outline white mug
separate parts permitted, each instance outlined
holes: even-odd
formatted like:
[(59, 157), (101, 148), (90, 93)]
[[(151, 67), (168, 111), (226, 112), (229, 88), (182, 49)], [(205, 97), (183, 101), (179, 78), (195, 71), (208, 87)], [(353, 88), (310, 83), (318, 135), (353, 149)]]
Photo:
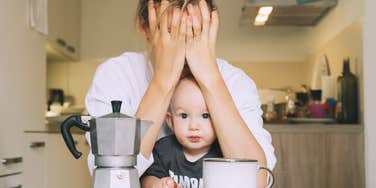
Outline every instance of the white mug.
[(273, 186), (274, 182), (274, 177), (271, 171), (264, 167), (259, 167), (257, 160), (230, 159), (224, 158), (205, 158), (203, 164), (203, 176), (204, 188), (229, 188), (233, 187), (240, 188), (256, 188), (257, 182), (257, 175), (259, 170), (267, 170), (269, 174), (268, 183), (267, 187), (269, 188)]

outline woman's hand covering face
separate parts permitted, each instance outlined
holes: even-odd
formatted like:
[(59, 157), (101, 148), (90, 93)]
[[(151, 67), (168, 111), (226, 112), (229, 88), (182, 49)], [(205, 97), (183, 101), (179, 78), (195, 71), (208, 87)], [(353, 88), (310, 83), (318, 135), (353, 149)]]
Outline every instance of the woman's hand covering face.
[(210, 71), (216, 70), (216, 41), (219, 22), (218, 17), (218, 13), (215, 9), (211, 13), (205, 0), (200, 0), (197, 5), (188, 4), (186, 12), (175, 6), (169, 6), (168, 0), (162, 0), (160, 5), (156, 8), (154, 4), (153, 0), (150, 0), (148, 5), (149, 17), (149, 38), (151, 42), (151, 59), (153, 62), (155, 74), (162, 75), (163, 79), (172, 79), (174, 83), (179, 79), (186, 60), (191, 71), (195, 77), (199, 82), (203, 80), (205, 75), (210, 75)]
[(200, 0), (199, 5), (188, 4), (188, 11), (189, 15), (187, 20), (186, 43), (186, 58), (189, 66), (193, 74), (199, 83), (204, 81), (208, 77), (206, 76), (211, 76), (211, 71), (217, 70), (216, 57), (216, 41), (219, 24), (218, 13), (215, 9), (211, 13), (205, 0)]
[[(153, 63), (154, 69), (155, 74), (154, 75), (166, 82), (172, 81), (170, 82), (173, 84), (177, 82), (184, 66), (185, 58), (186, 30), (187, 13), (183, 13), (180, 8), (174, 7), (169, 7), (169, 2), (166, 0), (162, 0), (158, 11), (157, 12), (153, 0), (149, 0), (148, 4), (149, 18), (149, 31), (148, 33), (151, 44), (151, 59)], [(172, 9), (171, 25), (169, 27), (168, 14), (168, 8)]]

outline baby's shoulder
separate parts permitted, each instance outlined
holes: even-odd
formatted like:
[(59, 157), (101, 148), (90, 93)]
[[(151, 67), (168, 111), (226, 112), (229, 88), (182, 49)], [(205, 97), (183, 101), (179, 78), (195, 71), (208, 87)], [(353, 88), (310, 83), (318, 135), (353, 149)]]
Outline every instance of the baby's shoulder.
[(171, 153), (176, 148), (180, 145), (179, 144), (175, 136), (176, 135), (171, 135), (162, 138), (157, 141), (154, 147), (154, 150), (159, 153), (161, 154), (164, 153)]

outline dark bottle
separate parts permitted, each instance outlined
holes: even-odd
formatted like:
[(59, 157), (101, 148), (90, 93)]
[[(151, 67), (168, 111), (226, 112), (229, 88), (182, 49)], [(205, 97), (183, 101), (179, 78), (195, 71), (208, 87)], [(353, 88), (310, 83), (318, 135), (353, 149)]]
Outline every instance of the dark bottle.
[(338, 83), (338, 99), (337, 118), (340, 123), (344, 123), (349, 124), (354, 123), (358, 123), (359, 111), (358, 87), (358, 81), (356, 76), (350, 72), (350, 61), (349, 59), (345, 59), (343, 63), (343, 71), (342, 76), (339, 76), (337, 81)]

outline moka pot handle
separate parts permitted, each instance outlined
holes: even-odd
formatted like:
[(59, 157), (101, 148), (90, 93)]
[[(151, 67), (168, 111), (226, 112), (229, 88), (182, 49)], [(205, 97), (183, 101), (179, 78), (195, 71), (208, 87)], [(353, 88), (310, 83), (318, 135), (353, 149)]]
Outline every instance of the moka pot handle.
[(82, 122), (81, 118), (82, 117), (78, 115), (74, 115), (69, 117), (61, 124), (61, 126), (60, 127), (62, 136), (63, 136), (64, 141), (70, 151), (75, 158), (77, 159), (81, 157), (82, 153), (77, 150), (75, 144), (74, 140), (71, 133), (70, 129), (74, 126), (82, 130), (86, 131), (90, 131), (90, 127), (86, 124)]

